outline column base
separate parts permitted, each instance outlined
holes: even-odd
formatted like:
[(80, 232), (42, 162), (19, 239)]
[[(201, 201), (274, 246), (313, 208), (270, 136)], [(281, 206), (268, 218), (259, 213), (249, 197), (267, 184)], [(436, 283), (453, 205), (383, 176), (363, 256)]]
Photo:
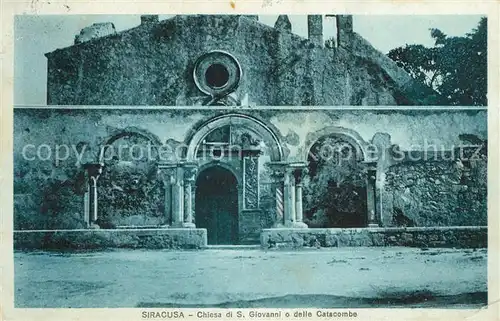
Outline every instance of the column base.
[(100, 229), (101, 227), (94, 221), (92, 222), (91, 223), (87, 225), (88, 227), (86, 228), (93, 229)]
[(295, 228), (308, 228), (307, 224), (306, 224), (303, 222), (291, 222), (287, 224), (286, 227)]
[(196, 228), (196, 225), (194, 223), (190, 222), (183, 222), (182, 224), (181, 222), (181, 227), (186, 228)]
[(176, 223), (172, 223), (171, 227), (178, 228), (196, 228), (195, 224), (191, 222), (174, 222)]
[(369, 223), (368, 226), (370, 228), (376, 228), (380, 227), (379, 224), (375, 223)]

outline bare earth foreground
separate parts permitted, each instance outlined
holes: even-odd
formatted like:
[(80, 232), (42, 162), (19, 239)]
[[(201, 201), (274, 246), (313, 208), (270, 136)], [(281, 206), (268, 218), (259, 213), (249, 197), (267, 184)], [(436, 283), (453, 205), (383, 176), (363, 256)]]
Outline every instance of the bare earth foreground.
[(461, 308), (479, 307), (487, 303), (487, 249), (425, 249), (393, 247), (389, 248), (373, 248), (343, 248), (294, 251), (265, 251), (258, 249), (212, 249), (200, 251), (125, 250), (71, 253), (41, 252), (15, 252), (15, 306), (20, 307), (241, 307), (325, 308), (388, 307), (438, 307)]

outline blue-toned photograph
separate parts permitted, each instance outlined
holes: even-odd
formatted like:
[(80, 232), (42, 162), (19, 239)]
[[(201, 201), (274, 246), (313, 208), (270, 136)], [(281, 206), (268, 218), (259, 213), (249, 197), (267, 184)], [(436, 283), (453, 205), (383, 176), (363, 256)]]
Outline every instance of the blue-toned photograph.
[[(332, 15), (213, 15), (15, 16), (14, 139), (14, 306), (22, 308), (318, 308), (316, 317), (334, 317), (331, 308), (480, 308), (488, 305), (487, 254), (488, 243), (487, 178), (488, 171), (487, 48), (487, 17), (468, 15), (402, 16)], [(258, 317), (285, 318), (251, 311)]]

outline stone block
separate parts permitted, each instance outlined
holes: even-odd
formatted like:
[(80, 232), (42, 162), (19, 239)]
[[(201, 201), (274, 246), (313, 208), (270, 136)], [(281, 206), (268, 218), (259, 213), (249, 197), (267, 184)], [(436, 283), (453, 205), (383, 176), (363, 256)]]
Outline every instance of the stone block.
[(131, 248), (168, 249), (194, 249), (205, 248), (207, 245), (207, 240), (206, 229), (142, 229), (92, 230), (55, 230), (33, 231), (14, 231), (14, 249), (53, 249), (57, 250), (76, 249)]
[(337, 247), (341, 246), (345, 247), (356, 246), (398, 246), (421, 247), (487, 247), (487, 227), (414, 227), (412, 228), (390, 228), (368, 229), (313, 229), (315, 228), (297, 230), (284, 228), (278, 229), (264, 229), (261, 235), (261, 245), (265, 248), (275, 245), (286, 248), (300, 248), (306, 246), (315, 246), (318, 244), (323, 247)]
[(385, 240), (383, 233), (378, 233), (378, 232), (376, 233), (371, 233), (372, 243), (373, 246), (384, 246), (386, 245)]
[(337, 247), (338, 245), (338, 239), (336, 234), (327, 234), (325, 238), (325, 242), (324, 246), (327, 247)]
[(351, 241), (350, 246), (373, 246), (373, 240), (369, 232), (367, 231), (362, 231), (355, 233), (351, 234)]

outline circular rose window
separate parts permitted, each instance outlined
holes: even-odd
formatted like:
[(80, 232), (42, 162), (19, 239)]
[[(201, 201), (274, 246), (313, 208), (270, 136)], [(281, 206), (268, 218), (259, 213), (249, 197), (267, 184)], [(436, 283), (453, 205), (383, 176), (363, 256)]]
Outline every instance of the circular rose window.
[(238, 87), (242, 73), (241, 68), (237, 60), (233, 56), (226, 52), (220, 51), (212, 51), (200, 57), (195, 64), (193, 75), (195, 83), (200, 90), (204, 93), (213, 96), (224, 96), (234, 91)]
[(213, 88), (221, 88), (225, 86), (228, 82), (229, 78), (229, 73), (227, 69), (224, 65), (217, 63), (216, 64), (210, 65), (207, 69), (205, 75), (205, 79), (208, 85), (212, 87)]

